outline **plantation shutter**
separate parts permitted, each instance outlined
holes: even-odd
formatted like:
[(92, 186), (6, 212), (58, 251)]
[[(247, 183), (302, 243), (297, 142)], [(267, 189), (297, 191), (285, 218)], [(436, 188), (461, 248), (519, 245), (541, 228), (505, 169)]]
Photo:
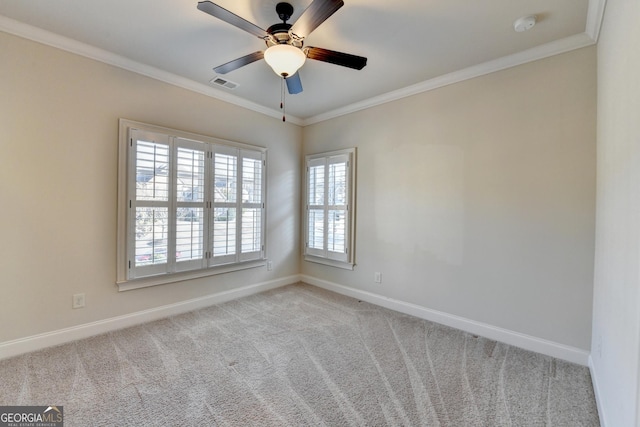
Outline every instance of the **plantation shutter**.
[(218, 265), (260, 259), (264, 257), (264, 177), (264, 156), (263, 152), (214, 145), (212, 159), (212, 193), (211, 234), (212, 250), (211, 265)]
[(349, 221), (347, 221), (349, 196), (348, 179), (349, 155), (346, 154), (337, 156), (330, 157), (327, 162), (327, 223), (326, 227), (327, 231), (327, 258), (346, 262), (348, 258), (348, 249), (347, 245), (348, 227)]
[(238, 163), (239, 149), (220, 146), (214, 146), (212, 157), (212, 205), (210, 223), (212, 250), (211, 265), (217, 265), (235, 262), (237, 251), (237, 243), (236, 239), (238, 222), (236, 221), (238, 208), (237, 204), (238, 196)]
[[(266, 149), (207, 138), (208, 142), (197, 139), (199, 135), (192, 135), (176, 131), (180, 136), (163, 133), (168, 129), (142, 126), (126, 128), (126, 134), (121, 127), (121, 150), (126, 150), (126, 157), (120, 155), (120, 165), (127, 165), (120, 169), (118, 206), (123, 213), (119, 217), (119, 229), (125, 232), (118, 237), (118, 285), (134, 279), (143, 285), (124, 285), (131, 288), (172, 281), (170, 276), (180, 273), (180, 277), (197, 277), (259, 266), (265, 256), (265, 207)], [(120, 184), (124, 177), (126, 185)]]
[(242, 188), (240, 202), (241, 218), (240, 235), (241, 240), (240, 251), (240, 261), (245, 261), (259, 259), (263, 257), (264, 248), (263, 245), (263, 237), (265, 224), (263, 223), (264, 213), (264, 190), (263, 186), (264, 178), (264, 158), (263, 153), (255, 151), (245, 150), (240, 150), (242, 160), (240, 173), (242, 178)]
[(164, 273), (168, 271), (168, 249), (169, 235), (171, 231), (169, 218), (171, 185), (170, 162), (170, 148), (169, 139), (167, 135), (132, 129), (130, 136), (130, 175), (135, 176), (135, 180), (129, 180), (129, 192), (132, 196), (129, 201), (129, 223), (133, 225), (133, 230), (129, 233), (128, 240), (130, 271), (130, 278)]
[(306, 243), (305, 254), (312, 256), (343, 262), (349, 262), (350, 220), (349, 202), (350, 198), (350, 152), (331, 156), (307, 158), (307, 188)]
[(307, 253), (313, 255), (323, 257), (325, 256), (326, 228), (325, 216), (326, 218), (325, 199), (327, 183), (325, 179), (326, 160), (323, 158), (317, 159), (309, 160), (307, 164), (307, 191), (308, 197), (307, 204)]
[(206, 246), (205, 235), (206, 220), (205, 215), (206, 154), (205, 145), (200, 142), (177, 138), (175, 145), (174, 157), (176, 161), (176, 166), (174, 170), (175, 209), (175, 239), (176, 271), (181, 271), (204, 268), (205, 250)]

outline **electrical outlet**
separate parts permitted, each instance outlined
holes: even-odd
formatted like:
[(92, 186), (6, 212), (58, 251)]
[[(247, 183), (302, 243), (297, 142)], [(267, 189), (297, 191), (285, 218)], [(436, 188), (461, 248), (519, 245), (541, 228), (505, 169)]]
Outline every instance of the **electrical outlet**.
[(379, 272), (375, 272), (374, 275), (374, 282), (377, 283), (381, 283), (382, 281), (382, 274)]
[(85, 294), (83, 293), (78, 293), (80, 294), (75, 294), (73, 295), (73, 299), (72, 308), (74, 309), (83, 308), (85, 305)]
[(270, 271), (273, 269), (273, 263), (270, 259), (268, 262), (267, 260), (267, 270)]

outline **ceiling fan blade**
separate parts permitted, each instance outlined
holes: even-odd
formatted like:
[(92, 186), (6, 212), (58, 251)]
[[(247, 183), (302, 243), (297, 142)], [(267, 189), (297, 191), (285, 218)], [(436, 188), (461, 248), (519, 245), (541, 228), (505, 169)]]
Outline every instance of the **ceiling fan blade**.
[(258, 51), (241, 57), (214, 68), (213, 69), (216, 73), (225, 74), (229, 72), (254, 62), (258, 60), (263, 59), (264, 55), (264, 51)]
[(299, 72), (297, 72), (292, 76), (288, 77), (285, 79), (287, 86), (289, 94), (297, 94), (301, 92), (303, 90)]
[(313, 47), (309, 47), (305, 49), (308, 58), (355, 69), (360, 70), (367, 64), (367, 58), (335, 51)]
[(270, 36), (265, 30), (229, 11), (210, 1), (200, 1), (197, 6), (198, 9), (213, 16), (252, 34), (262, 39), (270, 37)]
[(292, 25), (291, 32), (302, 38), (306, 37), (335, 12), (344, 5), (343, 0), (314, 0), (305, 10), (297, 21)]

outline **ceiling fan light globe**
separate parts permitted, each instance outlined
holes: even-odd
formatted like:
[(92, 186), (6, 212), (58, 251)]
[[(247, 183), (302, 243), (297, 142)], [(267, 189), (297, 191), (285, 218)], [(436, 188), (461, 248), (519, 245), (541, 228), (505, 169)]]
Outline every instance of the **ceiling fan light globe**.
[(280, 44), (269, 47), (264, 53), (264, 59), (277, 75), (286, 77), (293, 76), (304, 63), (306, 59), (306, 56), (302, 50), (294, 46), (286, 44)]

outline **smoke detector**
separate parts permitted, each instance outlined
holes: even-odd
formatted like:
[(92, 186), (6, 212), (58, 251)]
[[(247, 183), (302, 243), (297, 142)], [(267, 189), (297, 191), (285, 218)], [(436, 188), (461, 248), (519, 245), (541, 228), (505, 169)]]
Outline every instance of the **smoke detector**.
[(530, 15), (528, 16), (522, 17), (518, 19), (514, 22), (514, 28), (516, 32), (523, 32), (531, 29), (536, 23), (537, 17), (534, 15)]

